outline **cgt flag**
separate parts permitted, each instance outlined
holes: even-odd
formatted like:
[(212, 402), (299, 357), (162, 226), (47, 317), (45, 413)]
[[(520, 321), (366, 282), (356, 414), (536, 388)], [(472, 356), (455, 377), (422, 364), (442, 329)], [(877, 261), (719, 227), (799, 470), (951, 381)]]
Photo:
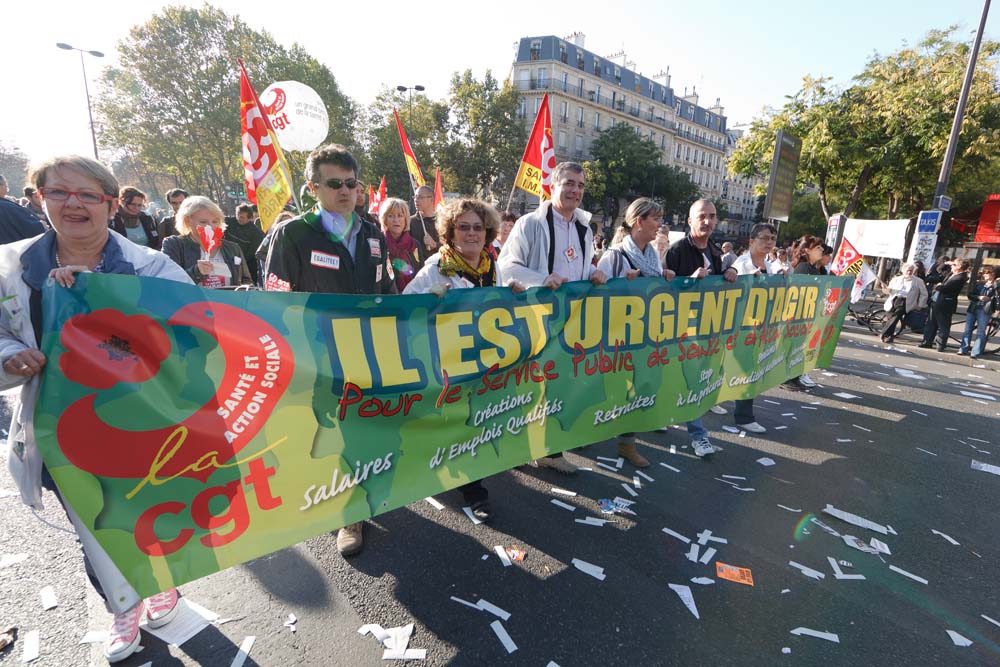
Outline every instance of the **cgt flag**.
[(550, 175), (556, 164), (555, 154), (553, 148), (551, 122), (547, 93), (543, 98), (515, 180), (515, 186), (543, 200), (551, 199)]
[(860, 254), (849, 241), (845, 236), (842, 241), (837, 253), (831, 265), (830, 271), (836, 275), (843, 275), (855, 262), (861, 258)]
[(382, 203), (386, 200), (386, 181), (384, 175), (381, 179), (379, 188), (377, 192), (374, 191), (371, 185), (369, 185), (369, 213), (377, 217)]
[(242, 60), (238, 60), (241, 74), (240, 112), (242, 153), (246, 179), (248, 200), (257, 204), (262, 227), (266, 232), (294, 194), (287, 176), (288, 168), (269, 119), (248, 77)]
[(410, 143), (401, 123), (397, 110), (394, 108), (393, 110), (402, 146), (407, 167), (410, 177), (412, 189), (415, 189), (426, 184), (418, 163), (411, 147)]

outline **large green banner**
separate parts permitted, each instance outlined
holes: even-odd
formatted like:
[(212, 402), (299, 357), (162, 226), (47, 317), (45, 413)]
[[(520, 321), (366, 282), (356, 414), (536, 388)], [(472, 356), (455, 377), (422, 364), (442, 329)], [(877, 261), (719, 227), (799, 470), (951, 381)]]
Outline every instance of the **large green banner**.
[(801, 276), (745, 277), (731, 284), (718, 279), (616, 280), (598, 288), (584, 281), (514, 296), (506, 289), (451, 290), (447, 295), (373, 296), (215, 291), (154, 279), (82, 273), (73, 289), (45, 289), (43, 349), (48, 359), (35, 418), (35, 432), (47, 466), (63, 494), (138, 592), (143, 597), (554, 452), (697, 417), (718, 401), (751, 397), (832, 358), (850, 294), (850, 278)]

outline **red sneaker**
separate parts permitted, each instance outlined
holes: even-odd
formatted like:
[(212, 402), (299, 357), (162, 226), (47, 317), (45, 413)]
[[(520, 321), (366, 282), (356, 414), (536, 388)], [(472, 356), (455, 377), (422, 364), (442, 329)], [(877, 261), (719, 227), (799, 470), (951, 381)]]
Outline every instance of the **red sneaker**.
[(179, 596), (177, 589), (174, 588), (152, 596), (146, 600), (148, 626), (155, 629), (164, 626), (174, 619), (179, 610), (178, 604)]
[(139, 646), (140, 638), (139, 624), (145, 607), (145, 603), (141, 602), (130, 610), (122, 614), (115, 614), (114, 623), (105, 646), (105, 656), (109, 663), (120, 662), (133, 654)]

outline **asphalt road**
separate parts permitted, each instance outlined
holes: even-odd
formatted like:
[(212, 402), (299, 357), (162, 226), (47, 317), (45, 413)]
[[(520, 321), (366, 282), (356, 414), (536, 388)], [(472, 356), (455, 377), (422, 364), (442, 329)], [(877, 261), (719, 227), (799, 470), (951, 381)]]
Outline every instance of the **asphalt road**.
[[(1000, 476), (972, 469), (972, 459), (1000, 466), (1000, 362), (987, 360), (980, 369), (966, 358), (915, 349), (915, 336), (891, 349), (869, 335), (845, 333), (832, 368), (811, 374), (822, 386), (807, 393), (773, 389), (756, 400), (758, 420), (770, 429), (763, 437), (725, 431), (732, 415), (704, 417), (719, 451), (708, 461), (693, 457), (684, 430), (642, 434), (640, 448), (653, 463), (636, 489), (630, 463), (614, 473), (596, 465), (598, 457), (617, 458), (614, 442), (599, 443), (568, 454), (571, 461), (594, 470), (567, 477), (529, 465), (486, 480), (496, 517), (492, 525), (474, 526), (461, 511), (458, 492), (440, 495), (443, 511), (421, 501), (368, 523), (365, 552), (351, 560), (340, 557), (331, 534), (182, 587), (183, 595), (232, 621), (208, 628), (178, 648), (145, 635), (143, 651), (121, 665), (230, 665), (244, 637), (257, 637), (246, 665), (382, 665), (382, 648), (374, 638), (356, 633), (361, 624), (416, 625), (409, 647), (427, 649), (424, 665), (715, 665), (864, 665), (1000, 664), (1000, 628), (980, 615), (1000, 620), (997, 574)], [(88, 584), (72, 536), (43, 524), (14, 497), (0, 498), (0, 556), (27, 553), (25, 561), (0, 568), (0, 626), (18, 625), (21, 639), (0, 655), (0, 664), (19, 664), (25, 632), (41, 632), (41, 665), (104, 665), (98, 645), (79, 645), (87, 630), (106, 630), (109, 618)], [(474, 603), (482, 598), (511, 614), (502, 624), (518, 649), (509, 655), (491, 627), (498, 616), (454, 602), (452, 596)], [(812, 521), (814, 517), (834, 533), (884, 541), (892, 555), (864, 554)], [(823, 513), (827, 504), (893, 529), (887, 536)], [(716, 561), (752, 570), (753, 587), (717, 577)], [(597, 500), (619, 496), (634, 500), (634, 514), (602, 515)], [(662, 529), (667, 528), (695, 544), (700, 536), (726, 539), (699, 545), (699, 557), (716, 548), (703, 564), (685, 558), (692, 546)], [(505, 568), (493, 550), (496, 545), (523, 549), (527, 558)], [(700, 618), (695, 618), (669, 584), (689, 586)], [(68, 523), (51, 496), (42, 518), (59, 527)], [(602, 567), (606, 578), (602, 582), (571, 565), (574, 558)], [(43, 612), (38, 591), (54, 586), (60, 606)], [(799, 627), (836, 634), (838, 642), (790, 633)], [(827, 557), (852, 563), (841, 571), (864, 579), (837, 579)], [(588, 516), (611, 520), (601, 527), (575, 522)], [(948, 629), (972, 641), (971, 647), (955, 646)], [(821, 579), (806, 577), (790, 560), (824, 575)], [(0, 489), (14, 489), (4, 464)], [(925, 585), (890, 569), (890, 565), (928, 581)], [(298, 618), (294, 634), (284, 624), (290, 612)], [(550, 503), (553, 498), (577, 508), (573, 512)], [(776, 462), (767, 468), (756, 461), (763, 456)], [(552, 487), (573, 491), (576, 496), (556, 494)]]

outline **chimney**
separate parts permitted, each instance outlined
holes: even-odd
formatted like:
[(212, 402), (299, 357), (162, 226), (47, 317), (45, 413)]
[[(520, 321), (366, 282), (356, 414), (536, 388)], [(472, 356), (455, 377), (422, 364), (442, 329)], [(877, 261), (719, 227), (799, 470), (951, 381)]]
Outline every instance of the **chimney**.
[(585, 40), (585, 34), (579, 31), (577, 31), (569, 35), (564, 38), (565, 41), (570, 41), (576, 46), (582, 49), (584, 48)]
[(721, 98), (716, 98), (714, 106), (709, 109), (709, 111), (719, 116), (724, 116), (724, 109), (721, 104)]

